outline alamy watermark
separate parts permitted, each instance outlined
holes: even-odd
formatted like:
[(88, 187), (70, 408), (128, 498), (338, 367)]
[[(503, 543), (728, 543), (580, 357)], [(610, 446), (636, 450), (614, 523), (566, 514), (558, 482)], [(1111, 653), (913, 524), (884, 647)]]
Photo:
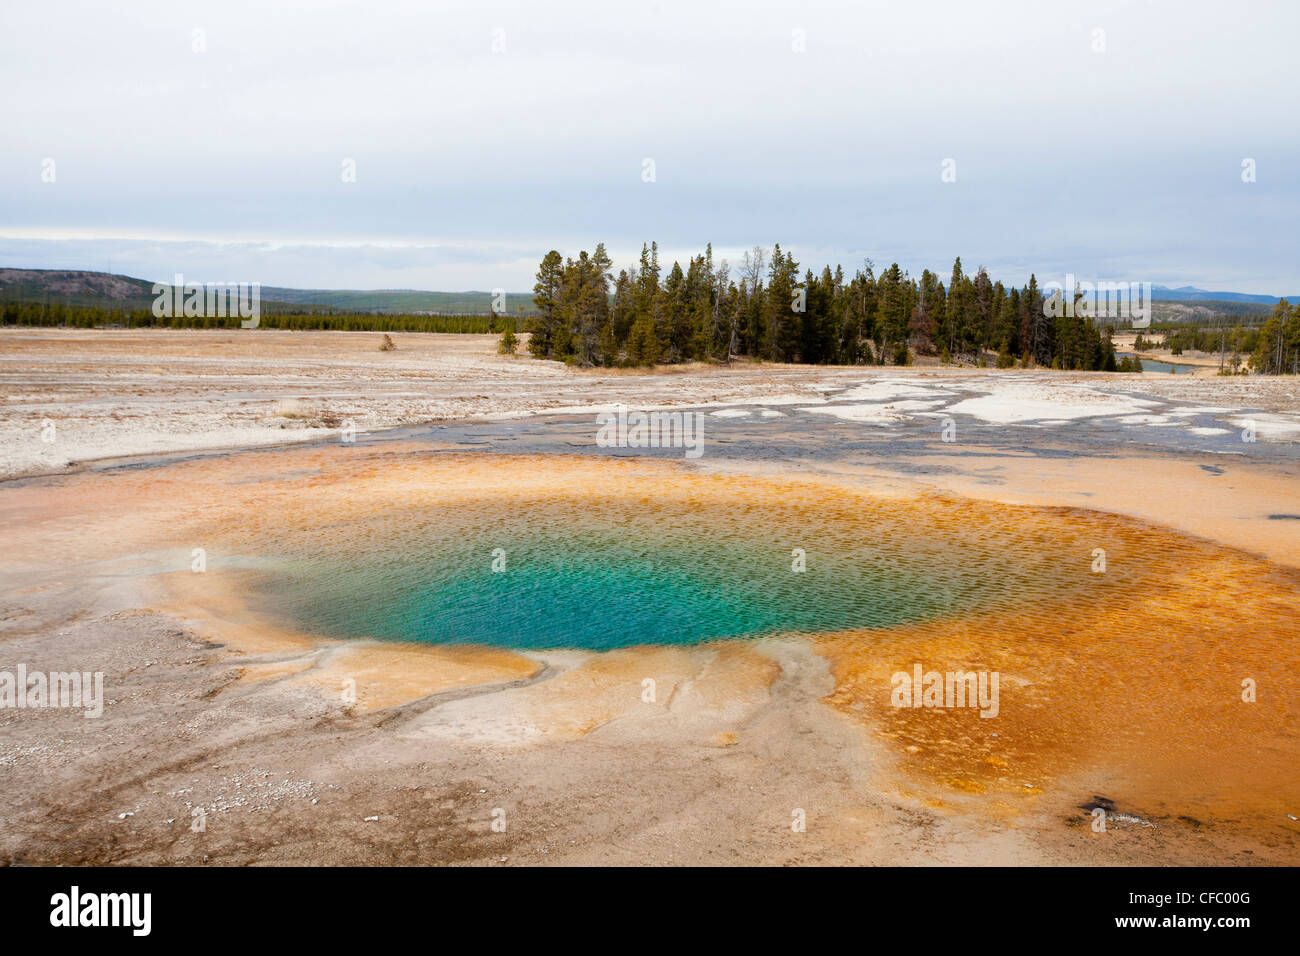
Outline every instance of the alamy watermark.
[(18, 664), (14, 672), (0, 670), (0, 708), (35, 709), (50, 707), (65, 708), (84, 708), (84, 716), (91, 719), (101, 717), (103, 710), (103, 672), (54, 672), (28, 671), (26, 664)]
[(597, 417), (598, 431), (595, 444), (603, 448), (684, 448), (686, 459), (697, 459), (703, 455), (704, 414), (700, 412), (632, 411), (620, 403), (614, 412), (601, 412)]
[(82, 892), (78, 885), (72, 885), (68, 893), (56, 893), (51, 898), (50, 925), (54, 927), (129, 927), (135, 937), (148, 936), (151, 931), (151, 892), (111, 893)]
[(155, 298), (151, 308), (155, 318), (188, 317), (240, 317), (241, 327), (247, 329), (257, 328), (260, 321), (260, 283), (230, 282), (186, 283), (182, 274), (177, 273), (172, 284), (156, 283), (151, 287)]
[(1133, 329), (1149, 328), (1151, 320), (1152, 294), (1150, 282), (1093, 282), (1077, 280), (1075, 274), (1067, 273), (1064, 284), (1053, 281), (1045, 283), (1043, 289), (1046, 297), (1043, 306), (1044, 315), (1053, 318), (1062, 316), (1098, 319), (1112, 318), (1129, 320)]
[(974, 671), (926, 672), (918, 661), (911, 673), (903, 671), (895, 672), (891, 678), (891, 705), (900, 708), (932, 708), (979, 707), (981, 719), (996, 717), (999, 711), (999, 671)]

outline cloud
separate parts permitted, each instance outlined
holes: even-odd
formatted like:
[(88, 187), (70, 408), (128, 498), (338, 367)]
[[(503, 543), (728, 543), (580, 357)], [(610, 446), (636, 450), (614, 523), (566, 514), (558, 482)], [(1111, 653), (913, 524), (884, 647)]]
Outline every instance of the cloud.
[[(779, 241), (811, 266), (862, 260), (947, 271), (955, 254), (1019, 283), (1034, 269), (1285, 293), (1300, 287), (1288, 241), (1300, 204), (1300, 132), (1289, 122), (1300, 71), (1291, 47), (1300, 19), (1295, 5), (1250, 3), (1228, 17), (1217, 4), (1007, 3), (993, 10), (958, 1), (876, 7), (853, 3), (446, 3), (134, 3), (124, 10), (52, 0), (0, 10), (0, 116), (7, 143), (0, 157), (0, 234), (27, 265), (107, 254), (110, 238), (157, 240), (149, 256), (125, 242), (112, 257), (170, 275), (169, 260), (208, 251), (217, 258), (203, 272), (237, 267), (275, 275), (277, 285), (388, 287), (394, 280), (453, 289), (482, 285), (494, 273), (507, 288), (529, 287), (536, 258), (553, 246), (570, 255), (601, 240), (627, 258), (650, 237), (673, 249), (738, 248)], [(1239, 181), (1244, 157), (1257, 160), (1257, 182)], [(957, 182), (939, 179), (945, 158), (956, 160)], [(56, 181), (40, 179), (45, 159), (56, 161)], [(646, 158), (655, 162), (655, 182), (641, 179)], [(343, 161), (355, 162), (355, 182), (344, 182)], [(797, 29), (808, 52), (794, 52)]]

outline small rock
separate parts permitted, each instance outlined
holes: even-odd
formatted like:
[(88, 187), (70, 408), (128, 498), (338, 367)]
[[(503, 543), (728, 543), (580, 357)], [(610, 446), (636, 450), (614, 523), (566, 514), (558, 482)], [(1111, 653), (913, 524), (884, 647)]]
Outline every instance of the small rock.
[(377, 816), (370, 816), (365, 818), (363, 822), (377, 822), (380, 818)]
[(1091, 811), (1099, 808), (1104, 810), (1109, 813), (1115, 811), (1115, 806), (1114, 801), (1103, 796), (1094, 795), (1090, 802), (1078, 806), (1079, 808)]

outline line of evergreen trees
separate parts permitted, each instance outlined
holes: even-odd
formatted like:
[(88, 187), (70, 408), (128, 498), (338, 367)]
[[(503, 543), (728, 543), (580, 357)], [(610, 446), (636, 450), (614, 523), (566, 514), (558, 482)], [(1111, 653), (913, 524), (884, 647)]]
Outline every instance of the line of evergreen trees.
[[(1242, 355), (1248, 356), (1249, 369), (1264, 374), (1300, 374), (1300, 302), (1294, 308), (1283, 298), (1260, 327), (1209, 328), (1192, 327), (1172, 330), (1165, 334), (1164, 344), (1176, 357), (1185, 351), (1218, 352), (1226, 358), (1232, 356), (1231, 366), (1235, 369)], [(1154, 348), (1157, 343), (1140, 341), (1136, 347)]]
[(1189, 327), (1167, 331), (1162, 342), (1151, 339), (1143, 340), (1141, 335), (1135, 348), (1139, 350), (1149, 350), (1161, 347), (1169, 348), (1175, 357), (1187, 351), (1199, 351), (1207, 353), (1234, 352), (1251, 354), (1258, 345), (1260, 329), (1237, 326), (1231, 329), (1218, 327), (1210, 328)]
[(818, 364), (908, 364), (914, 355), (933, 355), (983, 364), (995, 353), (998, 367), (1039, 365), (1065, 369), (1117, 370), (1111, 335), (1079, 315), (1048, 317), (1035, 276), (1020, 290), (992, 281), (983, 268), (970, 276), (957, 258), (947, 283), (929, 269), (914, 279), (895, 262), (877, 276), (870, 259), (851, 278), (839, 267), (807, 272), (780, 246), (746, 252), (734, 277), (726, 260), (716, 263), (710, 245), (683, 268), (677, 261), (663, 274), (656, 242), (642, 248), (639, 264), (614, 276), (604, 244), (567, 260), (553, 249), (541, 260), (533, 293), (539, 315), (527, 322), (532, 355), (588, 365), (652, 365), (659, 362), (725, 361), (742, 356), (773, 361)]
[[(514, 320), (500, 315), (393, 315), (369, 313), (330, 313), (315, 311), (264, 310), (259, 318), (259, 327), (286, 330), (398, 331), (483, 334), (496, 333), (514, 325)], [(242, 320), (237, 316), (185, 316), (157, 317), (148, 309), (117, 309), (71, 305), (61, 302), (22, 301), (0, 303), (0, 321), (5, 325), (89, 328), (106, 327), (145, 328), (240, 329)]]
[(1251, 369), (1268, 374), (1300, 374), (1300, 302), (1293, 310), (1284, 298), (1278, 303), (1270, 317), (1259, 331), (1259, 338), (1250, 360)]

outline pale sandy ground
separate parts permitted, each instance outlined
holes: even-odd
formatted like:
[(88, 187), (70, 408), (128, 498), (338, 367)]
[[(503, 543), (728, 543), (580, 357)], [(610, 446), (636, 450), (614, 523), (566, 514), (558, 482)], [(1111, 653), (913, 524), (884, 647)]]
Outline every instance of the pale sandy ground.
[[(811, 381), (807, 371), (781, 366), (581, 374), (559, 363), (497, 356), (494, 336), (397, 334), (397, 351), (378, 352), (381, 337), (372, 333), (320, 332), (95, 331), (0, 329), (1, 476), (49, 472), (94, 459), (171, 451), (252, 446), (314, 439), (336, 434), (350, 421), (358, 432), (443, 420), (561, 411), (619, 402), (682, 404), (737, 401), (757, 397), (817, 397), (816, 380), (848, 381), (842, 372), (818, 373)], [(54, 441), (42, 441), (44, 423), (54, 423)]]
[[(1130, 772), (1067, 774), (1040, 753), (1039, 776), (979, 795), (959, 781), (909, 771), (898, 741), (914, 739), (876, 715), (854, 688), (881, 663), (835, 635), (818, 645), (799, 638), (607, 653), (478, 651), (333, 642), (268, 626), (243, 606), (238, 575), (206, 575), (202, 588), (170, 557), (175, 574), (143, 576), (183, 528), (239, 525), (238, 503), (221, 504), (230, 466), (218, 459), (114, 478), (86, 474), (61, 482), (0, 485), (1, 667), (68, 669), (93, 661), (111, 688), (106, 720), (63, 711), (0, 711), (0, 861), (80, 863), (881, 863), (1296, 863), (1300, 831), (1280, 808), (1296, 793), (1283, 780), (1263, 803), (1242, 801), (1252, 818), (1248, 833), (1231, 826), (1232, 807), (1204, 820), (1130, 801), (1154, 791)], [(761, 404), (773, 410), (847, 385), (859, 389), (835, 416), (852, 422), (922, 413), (898, 381), (987, 383), (980, 414), (1005, 419), (1009, 410), (1053, 402), (1064, 421), (1082, 409), (1134, 414), (1130, 392), (1225, 409), (1264, 409), (1280, 423), (1267, 440), (1290, 441), (1300, 384), (1290, 380), (1123, 377), (939, 369), (871, 370), (754, 366), (647, 373), (586, 372), (494, 354), (492, 337), (397, 336), (398, 352), (378, 353), (378, 336), (340, 333), (4, 332), (0, 338), (5, 473), (52, 473), (101, 458), (309, 439), (329, 432), (324, 419), (352, 419), (361, 431), (434, 420), (632, 404)], [(952, 450), (954, 471), (902, 478), (879, 462), (815, 480), (900, 496), (922, 486), (1003, 502), (1092, 508), (1135, 516), (1299, 568), (1293, 522), (1266, 520), (1268, 511), (1298, 512), (1295, 471), (1286, 462), (1232, 469), (1230, 495), (1202, 467), (1134, 454), (1117, 483), (1114, 461), (1010, 462)], [(1263, 670), (1294, 670), (1294, 582), (1284, 574), (1241, 594), (1269, 630), (1242, 647)], [(1206, 595), (1206, 622), (1220, 621), (1213, 595), (1247, 575), (1272, 574), (1258, 559), (1215, 554), (1178, 586)], [(1273, 770), (1294, 759), (1294, 699), (1283, 702), (1261, 761)], [(366, 483), (393, 480), (389, 468), (328, 487), (301, 477), (300, 495), (367, 498)], [(1170, 628), (1201, 641), (1195, 614), (1164, 607), (1153, 585), (1154, 643)], [(1106, 792), (1126, 817), (1099, 836), (1078, 804)], [(301, 464), (290, 451), (238, 468), (296, 475)], [(948, 740), (916, 740), (957, 764), (971, 756)], [(305, 450), (308, 474), (338, 452)], [(357, 702), (339, 701), (338, 683), (356, 679)], [(646, 673), (659, 683), (654, 703), (639, 696)], [(1047, 734), (1059, 716), (1025, 729), (1029, 738)], [(56, 422), (56, 441), (41, 442), (43, 420)], [(195, 807), (207, 814), (203, 833), (190, 826)], [(1090, 660), (1094, 636), (1073, 653)], [(802, 810), (807, 832), (789, 827)], [(729, 470), (709, 460), (702, 475)]]
[(1059, 384), (1087, 385), (1103, 393), (1138, 388), (1163, 397), (1289, 412), (1300, 410), (1300, 383), (1290, 379), (1198, 379), (1191, 376), (1028, 373), (1017, 378), (986, 369), (923, 367), (905, 369), (817, 368), (742, 363), (726, 368), (695, 366), (646, 372), (631, 370), (581, 372), (558, 363), (497, 356), (493, 336), (401, 334), (396, 352), (378, 352), (380, 337), (372, 333), (245, 331), (8, 329), (0, 331), (0, 477), (47, 473), (99, 459), (174, 451), (242, 447), (317, 439), (339, 433), (349, 422), (359, 433), (442, 420), (517, 416), (541, 412), (586, 411), (620, 402), (643, 407), (809, 401), (832, 389), (877, 377), (1014, 384), (1013, 401), (1077, 402)]

